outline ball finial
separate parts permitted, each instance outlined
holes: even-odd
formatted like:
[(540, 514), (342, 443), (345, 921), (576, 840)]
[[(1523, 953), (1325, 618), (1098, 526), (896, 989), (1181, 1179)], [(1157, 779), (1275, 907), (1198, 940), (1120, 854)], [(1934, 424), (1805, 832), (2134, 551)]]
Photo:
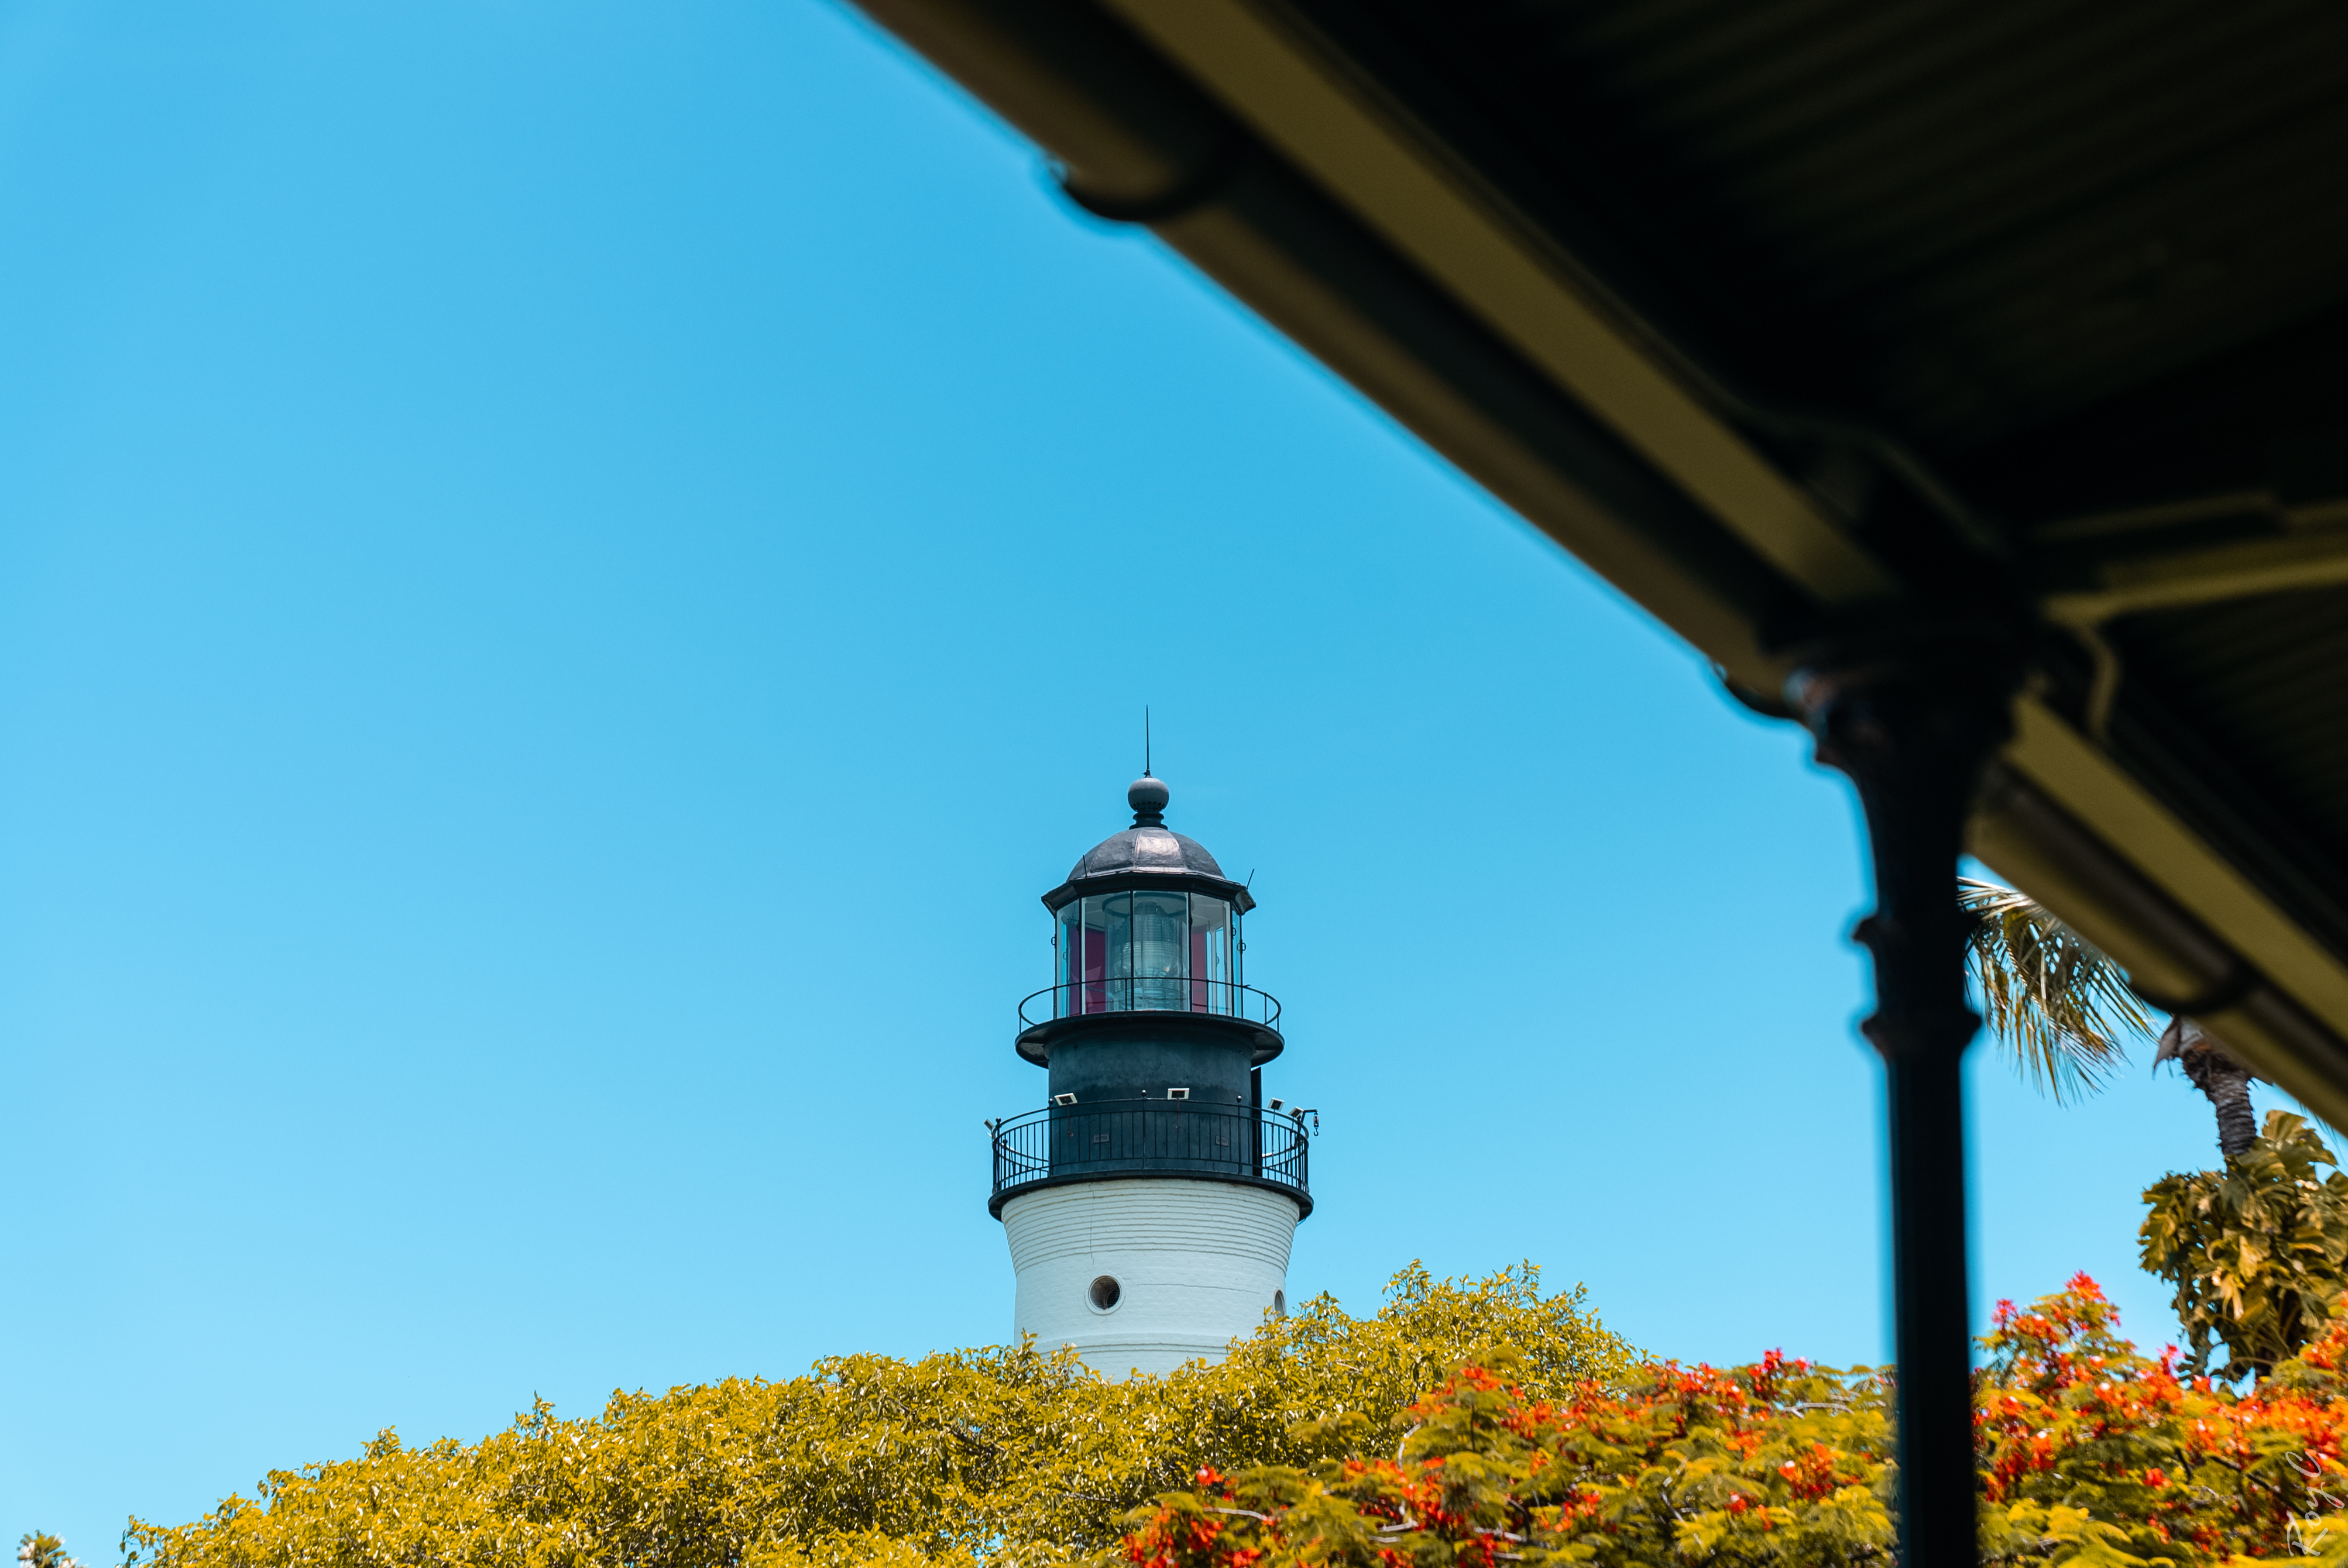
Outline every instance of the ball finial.
[(1163, 781), (1146, 774), (1128, 786), (1128, 800), (1135, 814), (1135, 825), (1138, 826), (1162, 825), (1164, 808), (1170, 798), (1170, 792)]

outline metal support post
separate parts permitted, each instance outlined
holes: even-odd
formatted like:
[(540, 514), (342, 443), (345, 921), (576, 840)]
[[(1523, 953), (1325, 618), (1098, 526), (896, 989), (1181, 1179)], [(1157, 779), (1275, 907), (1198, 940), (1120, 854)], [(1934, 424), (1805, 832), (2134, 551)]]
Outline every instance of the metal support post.
[(1974, 1445), (1967, 1292), (1962, 1057), (1981, 1024), (1965, 998), (1965, 952), (1971, 927), (1956, 896), (1955, 877), (1968, 813), (1989, 760), (2009, 733), (2011, 699), (2020, 678), (2009, 641), (1995, 625), (1930, 623), (1841, 640), (1809, 651), (1787, 689), (1815, 738), (1818, 759), (1851, 778), (1867, 817), (1878, 903), (1855, 933), (1872, 956), (1877, 1007), (1861, 1029), (1885, 1061), (1890, 1172), (1901, 1568), (1972, 1568), (1976, 1562)]

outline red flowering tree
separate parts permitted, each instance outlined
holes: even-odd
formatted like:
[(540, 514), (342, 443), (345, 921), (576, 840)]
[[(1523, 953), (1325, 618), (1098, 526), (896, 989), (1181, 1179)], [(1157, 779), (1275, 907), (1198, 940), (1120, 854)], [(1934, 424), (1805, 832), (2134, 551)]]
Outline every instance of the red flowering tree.
[[(1829, 1565), (1888, 1561), (1894, 1539), (1889, 1378), (1770, 1357), (1730, 1370), (1651, 1361), (1620, 1391), (1588, 1385), (1560, 1404), (1525, 1399), (1512, 1385), (1506, 1359), (1463, 1368), (1406, 1412), (1397, 1447), (1317, 1467), (1200, 1472), (1195, 1490), (1165, 1495), (1136, 1515), (1125, 1554), (1146, 1568), (1492, 1568), (1500, 1563)], [(2117, 1336), (2115, 1309), (2085, 1275), (2025, 1312), (2002, 1302), (1977, 1379), (1983, 1561), (2198, 1566), (2287, 1556), (2348, 1563), (2348, 1475), (2341, 1448), (2348, 1430), (2347, 1320), (2244, 1397), (2178, 1374), (2174, 1349), (2148, 1359)]]

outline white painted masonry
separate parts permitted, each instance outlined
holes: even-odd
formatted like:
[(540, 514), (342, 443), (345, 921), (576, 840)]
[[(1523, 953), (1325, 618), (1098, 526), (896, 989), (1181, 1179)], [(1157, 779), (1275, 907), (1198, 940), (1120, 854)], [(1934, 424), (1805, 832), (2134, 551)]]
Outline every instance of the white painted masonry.
[[(1002, 1216), (1016, 1274), (1015, 1333), (1033, 1332), (1043, 1348), (1069, 1343), (1088, 1365), (1110, 1377), (1167, 1371), (1195, 1357), (1220, 1361), (1230, 1340), (1255, 1330), (1282, 1291), (1299, 1211), (1295, 1202), (1271, 1191), (1235, 1184), (1152, 1177), (1095, 1181), (1022, 1194), (1004, 1204)], [(1087, 1296), (1094, 1280), (1105, 1276), (1117, 1281), (1118, 1300), (1109, 1311), (1096, 1311)]]

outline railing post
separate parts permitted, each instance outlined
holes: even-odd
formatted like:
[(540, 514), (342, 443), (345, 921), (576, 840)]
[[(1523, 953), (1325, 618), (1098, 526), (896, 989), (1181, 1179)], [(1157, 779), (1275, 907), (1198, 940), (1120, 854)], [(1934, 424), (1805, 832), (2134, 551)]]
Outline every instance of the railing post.
[(1787, 689), (1815, 736), (1818, 759), (1850, 777), (1866, 815), (1878, 899), (1855, 933), (1873, 958), (1877, 1008), (1860, 1027), (1884, 1061), (1890, 1149), (1901, 1568), (1972, 1568), (1976, 1562), (1974, 1447), (1967, 1288), (1962, 1058), (1981, 1022), (1966, 1002), (1965, 957), (1970, 927), (1954, 886), (1967, 818), (1985, 765), (2009, 733), (2011, 700), (2020, 677), (2011, 641), (1995, 624), (1914, 622), (1896, 630), (1855, 634), (1810, 650)]

